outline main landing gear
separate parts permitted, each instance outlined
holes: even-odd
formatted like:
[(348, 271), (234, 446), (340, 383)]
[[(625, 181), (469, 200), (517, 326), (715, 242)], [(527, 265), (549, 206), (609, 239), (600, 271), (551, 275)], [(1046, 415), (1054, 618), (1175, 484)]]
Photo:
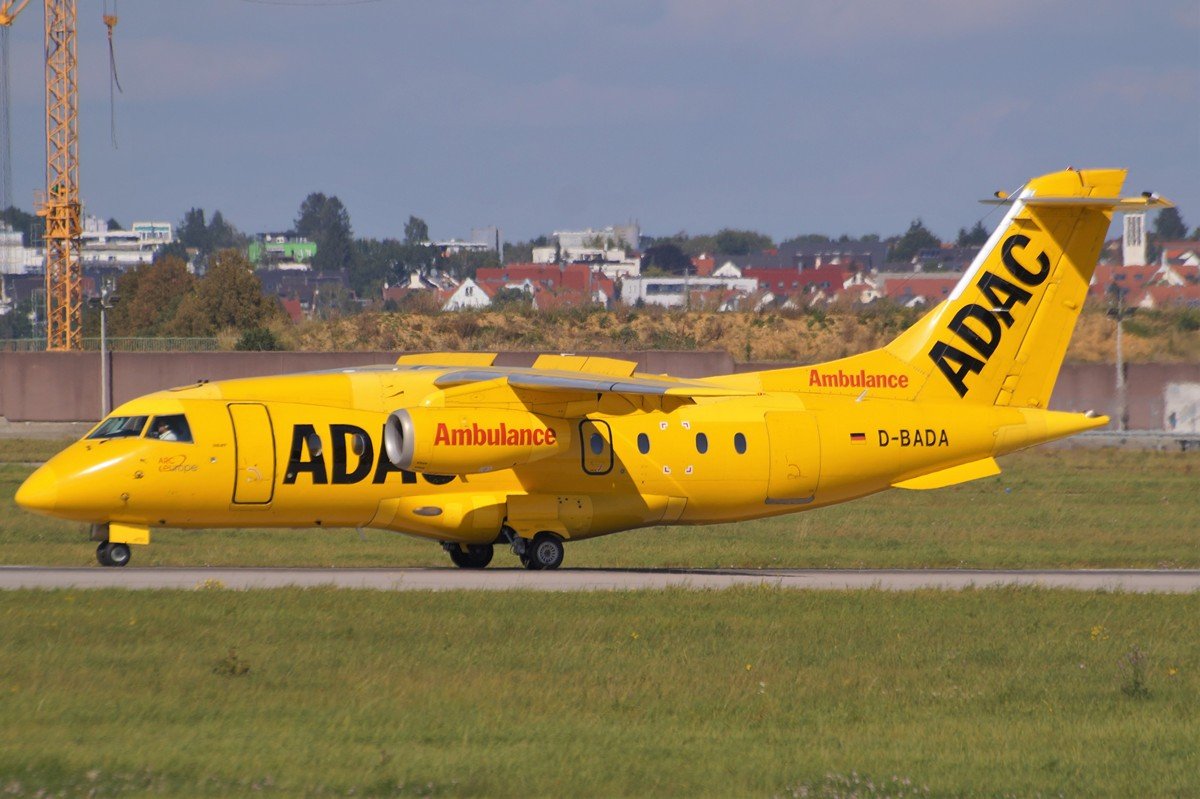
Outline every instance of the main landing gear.
[(97, 548), (96, 553), (98, 562), (103, 566), (110, 567), (125, 567), (131, 559), (131, 551), (129, 546), (123, 543), (102, 542)]
[(494, 554), (494, 546), (490, 544), (481, 544), (463, 545), (447, 542), (442, 545), (456, 566), (466, 569), (484, 569), (491, 561)]
[[(517, 553), (521, 563), (527, 570), (550, 570), (557, 569), (562, 563), (564, 556), (564, 548), (562, 539), (554, 533), (544, 531), (536, 534), (531, 542), (519, 538), (513, 545), (513, 550)], [(522, 546), (518, 552), (518, 541)]]
[[(496, 543), (509, 543), (523, 567), (529, 570), (548, 570), (557, 569), (562, 563), (564, 556), (564, 548), (563, 539), (557, 534), (547, 531), (538, 532), (532, 540), (519, 537), (512, 528), (504, 527)], [(483, 569), (492, 561), (494, 553), (494, 544), (471, 544), (467, 545), (444, 541), (442, 545), (456, 566), (466, 569)]]

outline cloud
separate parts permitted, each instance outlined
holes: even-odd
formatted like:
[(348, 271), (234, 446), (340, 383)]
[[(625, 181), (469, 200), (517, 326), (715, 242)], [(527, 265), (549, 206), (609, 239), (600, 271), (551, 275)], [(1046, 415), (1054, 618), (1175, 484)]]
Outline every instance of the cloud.
[(667, 13), (662, 23), (664, 27), (694, 38), (738, 43), (757, 42), (761, 45), (811, 50), (821, 53), (837, 52), (883, 41), (905, 41), (919, 43), (951, 38), (987, 29), (1011, 26), (1041, 4), (1031, 0), (1008, 0), (998, 3), (964, 3), (959, 0), (911, 0), (902, 3), (891, 0), (862, 0), (858, 2), (796, 2), (788, 0), (766, 0), (748, 3), (731, 0), (666, 0)]
[[(245, 42), (235, 41), (196, 43), (158, 36), (123, 41), (117, 53), (119, 71), (127, 95), (142, 101), (182, 100), (192, 101), (241, 97), (266, 90), (292, 68), (294, 57), (286, 50), (270, 46), (247, 46)], [(92, 80), (81, 84), (81, 90), (96, 93), (102, 84), (107, 95), (107, 81)], [(97, 61), (94, 53), (87, 53), (90, 63)], [(85, 55), (81, 52), (81, 65)]]

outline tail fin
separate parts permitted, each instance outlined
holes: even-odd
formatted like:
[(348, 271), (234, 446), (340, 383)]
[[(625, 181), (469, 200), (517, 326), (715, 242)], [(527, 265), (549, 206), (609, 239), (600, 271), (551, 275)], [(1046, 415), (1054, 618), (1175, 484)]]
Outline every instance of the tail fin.
[(1126, 174), (1124, 170), (1067, 170), (1032, 179), (1011, 201), (1010, 209), (947, 299), (884, 348), (817, 366), (777, 373), (764, 381), (778, 387), (785, 383), (816, 393), (859, 393), (862, 389), (877, 397), (1039, 408), (1046, 407), (1082, 305), (1114, 210), (1170, 205), (1154, 196), (1125, 200), (1117, 199)]
[(1089, 284), (1125, 177), (1125, 170), (1068, 170), (1032, 179), (1013, 200), (1011, 208), (948, 298), (925, 319), (884, 348), (928, 375), (915, 397), (922, 400), (961, 400), (973, 403), (1046, 408)]

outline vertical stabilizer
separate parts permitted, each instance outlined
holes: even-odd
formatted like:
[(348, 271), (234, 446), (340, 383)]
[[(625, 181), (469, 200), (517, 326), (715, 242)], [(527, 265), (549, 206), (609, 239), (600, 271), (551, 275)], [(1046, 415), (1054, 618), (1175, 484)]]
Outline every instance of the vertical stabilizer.
[(950, 401), (1046, 408), (1097, 261), (1125, 175), (1125, 170), (1068, 170), (1033, 179), (1015, 197), (1006, 215), (949, 297), (916, 325), (884, 349), (926, 375), (915, 397), (922, 400)]

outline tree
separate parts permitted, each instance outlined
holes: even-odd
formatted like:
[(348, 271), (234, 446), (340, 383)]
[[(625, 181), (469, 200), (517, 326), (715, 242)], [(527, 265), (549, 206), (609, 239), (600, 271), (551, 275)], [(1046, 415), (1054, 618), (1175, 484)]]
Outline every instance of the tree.
[(317, 251), (313, 259), (313, 269), (324, 272), (346, 270), (350, 268), (353, 257), (353, 239), (349, 213), (338, 197), (316, 192), (309, 194), (302, 203), (294, 225), (296, 233), (316, 243)]
[(689, 274), (693, 269), (692, 261), (677, 244), (669, 242), (656, 244), (646, 249), (641, 260), (641, 270), (654, 269), (659, 269), (665, 274), (684, 275)]
[(405, 243), (411, 245), (423, 244), (430, 241), (428, 226), (426, 222), (421, 218), (410, 215), (404, 229)]
[(33, 311), (33, 300), (25, 300), (14, 307), (9, 313), (0, 315), (0, 339), (9, 339), (32, 338), (34, 334), (33, 325), (30, 318)]
[(940, 242), (924, 225), (919, 217), (911, 223), (906, 233), (894, 243), (888, 258), (894, 261), (909, 261), (921, 251), (940, 247)]
[(1187, 229), (1177, 208), (1173, 207), (1167, 207), (1158, 211), (1154, 223), (1154, 234), (1161, 241), (1168, 241), (1184, 239), (1187, 235)]
[(807, 234), (801, 234), (781, 242), (780, 246), (785, 247), (792, 245), (802, 245), (824, 244), (832, 242), (830, 237), (824, 234), (812, 233)]
[[(481, 252), (477, 251), (463, 251), (437, 256), (434, 261), (439, 269), (452, 275), (460, 280), (469, 277), (473, 278), (479, 268), (496, 267), (501, 265), (497, 253), (491, 250)], [(427, 247), (421, 247), (418, 249), (431, 250)]]
[(243, 253), (237, 250), (223, 250), (215, 253), (205, 276), (196, 283), (194, 290), (183, 299), (168, 331), (179, 335), (210, 336), (224, 329), (246, 330), (266, 326), (272, 321), (283, 317), (283, 312), (277, 298), (263, 294), (261, 282)]
[(38, 238), (38, 234), (43, 228), (42, 223), (36, 215), (28, 213), (14, 206), (0, 211), (0, 221), (9, 224), (13, 229), (22, 232), (22, 245), (28, 247)]
[(966, 247), (981, 246), (986, 243), (990, 233), (983, 226), (982, 221), (977, 221), (971, 229), (960, 228), (956, 241), (956, 245), (960, 247)]
[(209, 251), (208, 228), (204, 210), (200, 208), (191, 208), (185, 213), (183, 218), (177, 227), (177, 238), (185, 248), (194, 248), (205, 254)]
[(193, 207), (187, 211), (176, 229), (176, 239), (184, 249), (191, 248), (197, 250), (203, 258), (220, 249), (245, 247), (247, 241), (246, 236), (226, 220), (220, 210), (214, 211), (211, 220), (206, 221), (205, 209)]
[(221, 212), (218, 210), (213, 213), (207, 229), (207, 238), (208, 252), (212, 252), (220, 249), (241, 248), (247, 243), (244, 236), (232, 225), (226, 221)]
[(724, 228), (714, 236), (716, 253), (727, 255), (744, 255), (774, 247), (774, 243), (770, 237), (754, 231)]
[(257, 327), (246, 330), (235, 344), (234, 349), (240, 351), (277, 351), (282, 349), (277, 338), (269, 328)]
[(148, 336), (161, 335), (170, 325), (185, 296), (194, 290), (196, 279), (187, 270), (185, 262), (177, 257), (166, 257), (125, 272), (118, 277), (116, 291), (119, 300), (109, 315), (111, 328), (115, 336)]
[(490, 300), (492, 309), (500, 311), (520, 311), (532, 308), (533, 295), (520, 288), (510, 287), (498, 289)]
[(108, 230), (113, 231), (123, 231), (124, 228), (119, 221), (114, 218), (109, 218), (106, 222), (106, 226)]

